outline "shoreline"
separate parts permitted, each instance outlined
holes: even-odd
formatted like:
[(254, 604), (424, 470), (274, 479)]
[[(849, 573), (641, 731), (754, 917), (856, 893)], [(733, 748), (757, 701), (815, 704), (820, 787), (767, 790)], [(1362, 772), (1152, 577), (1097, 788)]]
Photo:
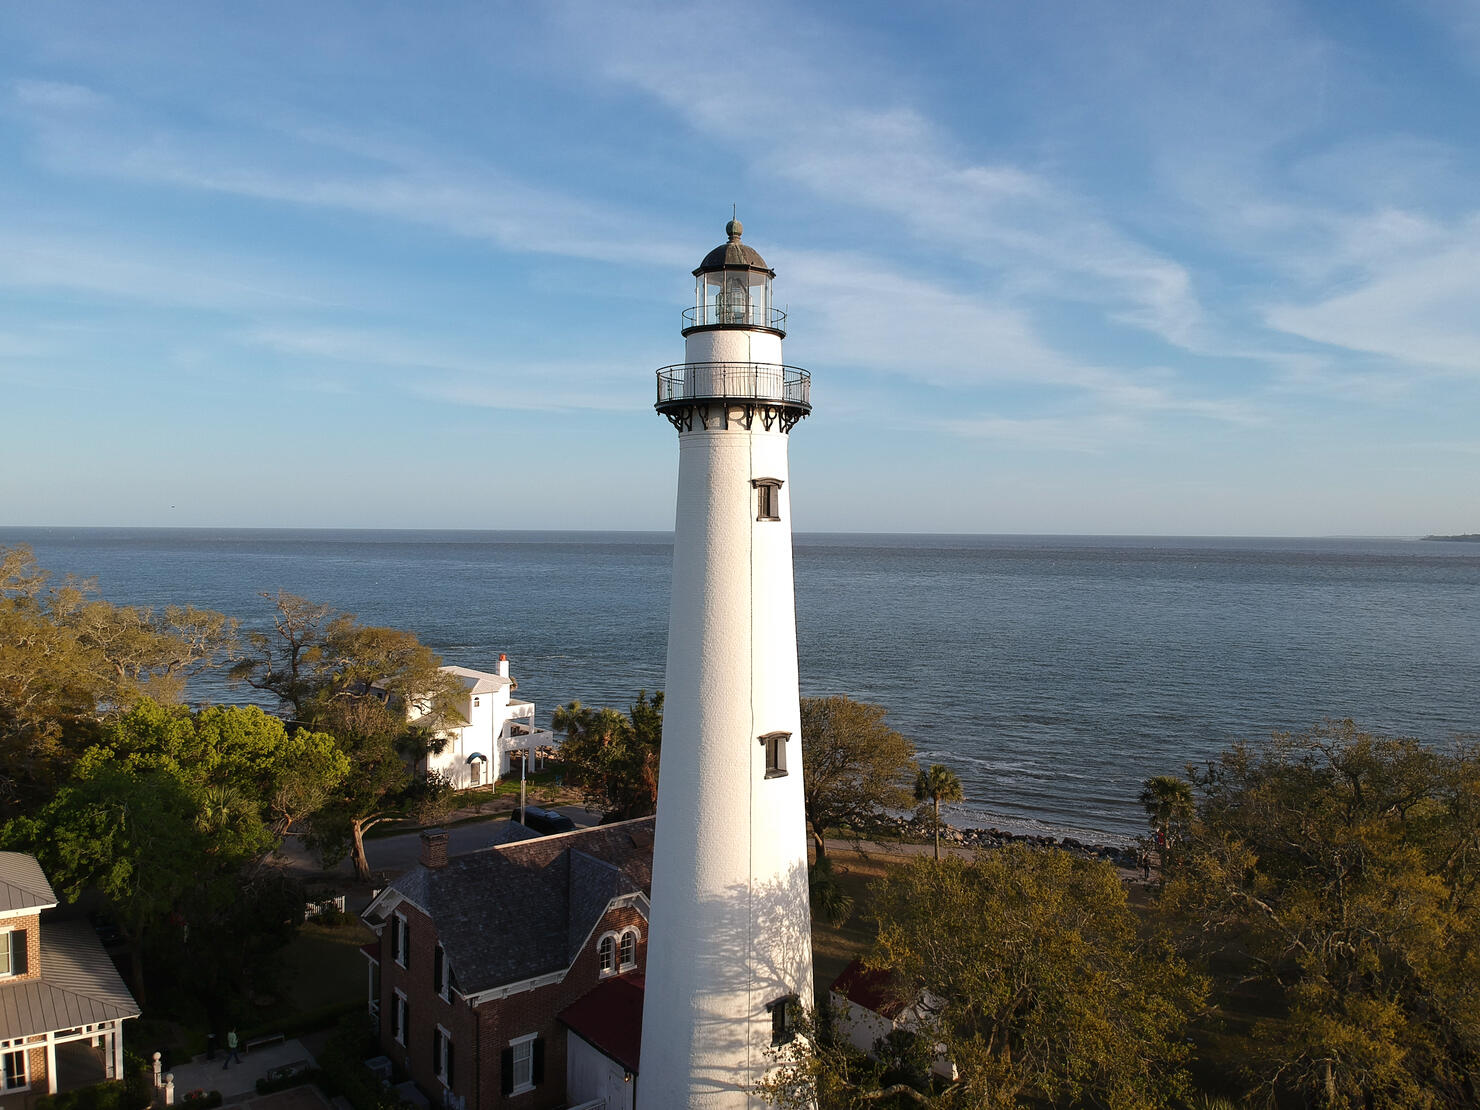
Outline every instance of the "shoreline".
[[(1043, 848), (1058, 848), (1077, 856), (1101, 860), (1122, 868), (1132, 869), (1137, 866), (1140, 847), (1136, 843), (1118, 844), (1097, 843), (1070, 836), (1013, 832), (992, 827), (962, 827), (949, 824), (943, 821), (941, 825), (941, 846), (977, 850), (993, 850), (1015, 842)], [(912, 844), (933, 844), (933, 835), (928, 826), (911, 815), (891, 815), (880, 819), (876, 828), (887, 836)], [(869, 840), (869, 835), (859, 835), (858, 840)]]

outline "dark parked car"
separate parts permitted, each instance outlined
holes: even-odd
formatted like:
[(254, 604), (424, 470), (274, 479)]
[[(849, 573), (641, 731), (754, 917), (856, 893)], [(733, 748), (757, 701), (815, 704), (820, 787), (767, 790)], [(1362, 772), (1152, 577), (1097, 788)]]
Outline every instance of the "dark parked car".
[(556, 811), (529, 806), (525, 810), (523, 824), (530, 829), (545, 834), (565, 832), (575, 830), (576, 826), (573, 820), (567, 816)]

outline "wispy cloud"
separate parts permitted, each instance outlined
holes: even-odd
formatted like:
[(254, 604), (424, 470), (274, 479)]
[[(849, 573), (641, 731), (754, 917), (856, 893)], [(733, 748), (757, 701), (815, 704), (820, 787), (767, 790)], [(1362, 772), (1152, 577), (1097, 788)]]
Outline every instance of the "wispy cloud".
[(1093, 201), (1028, 166), (964, 156), (959, 141), (916, 109), (887, 101), (868, 108), (841, 96), (858, 81), (828, 81), (849, 65), (849, 59), (804, 53), (784, 36), (747, 42), (746, 70), (767, 75), (764, 81), (748, 82), (739, 112), (732, 82), (714, 78), (726, 69), (728, 42), (711, 34), (705, 22), (679, 16), (669, 7), (594, 11), (585, 5), (566, 9), (565, 27), (611, 79), (644, 89), (710, 141), (733, 147), (756, 174), (775, 175), (803, 186), (826, 201), (881, 214), (925, 243), (975, 266), (1000, 297), (1022, 292), (1101, 304), (1116, 319), (1150, 330), (1172, 342), (1183, 343), (1203, 315), (1186, 268), (1117, 230)]
[(193, 133), (142, 122), (131, 110), (77, 86), (25, 80), (14, 85), (14, 102), (37, 136), (41, 156), (52, 170), (183, 189), (213, 192), (285, 204), (341, 210), (432, 227), (452, 235), (486, 241), (506, 249), (601, 261), (681, 266), (691, 252), (636, 213), (626, 213), (562, 190), (528, 185), (495, 165), (462, 159), (457, 167), (445, 164), (432, 152), (370, 136), (354, 136), (342, 129), (281, 121), (275, 129), (244, 126), (225, 137), (218, 129)]
[(1471, 217), (1460, 225), (1442, 232), (1422, 219), (1389, 212), (1373, 223), (1390, 231), (1380, 250), (1365, 252), (1365, 273), (1345, 291), (1305, 304), (1276, 304), (1265, 313), (1270, 326), (1321, 343), (1385, 356), (1401, 364), (1418, 363), (1468, 375), (1480, 375), (1480, 216)]
[(327, 307), (334, 303), (284, 270), (253, 263), (235, 253), (230, 255), (198, 253), (95, 235), (31, 232), (0, 225), (0, 287), (69, 290), (127, 302), (211, 309), (249, 310), (254, 308)]
[(432, 341), (418, 341), (398, 332), (343, 328), (266, 326), (244, 334), (245, 342), (297, 358), (301, 367), (321, 380), (343, 382), (344, 378), (323, 373), (324, 366), (370, 368), (392, 373), (376, 377), (375, 388), (387, 385), (401, 392), (467, 405), (514, 411), (562, 411), (567, 410), (634, 411), (642, 408), (645, 394), (637, 387), (643, 368), (629, 360), (589, 361), (512, 360), (500, 352), (479, 358)]

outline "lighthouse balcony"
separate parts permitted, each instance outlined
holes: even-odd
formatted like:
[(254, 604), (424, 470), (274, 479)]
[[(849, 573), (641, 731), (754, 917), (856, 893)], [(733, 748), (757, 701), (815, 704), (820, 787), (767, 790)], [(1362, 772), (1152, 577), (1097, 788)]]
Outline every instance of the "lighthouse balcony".
[(659, 408), (671, 403), (729, 400), (744, 401), (765, 401), (798, 406), (810, 412), (810, 373), (798, 367), (772, 363), (736, 362), (697, 362), (667, 366), (657, 370), (657, 404)]
[(739, 362), (691, 362), (658, 369), (656, 409), (682, 430), (690, 430), (696, 420), (707, 429), (715, 419), (729, 423), (728, 409), (737, 407), (743, 411), (742, 421), (748, 426), (756, 417), (768, 428), (776, 421), (787, 431), (810, 412), (810, 373), (802, 368), (774, 363)]
[(683, 310), (683, 336), (702, 329), (734, 327), (764, 329), (785, 337), (786, 312), (761, 303), (753, 303), (742, 297), (728, 301), (722, 298)]

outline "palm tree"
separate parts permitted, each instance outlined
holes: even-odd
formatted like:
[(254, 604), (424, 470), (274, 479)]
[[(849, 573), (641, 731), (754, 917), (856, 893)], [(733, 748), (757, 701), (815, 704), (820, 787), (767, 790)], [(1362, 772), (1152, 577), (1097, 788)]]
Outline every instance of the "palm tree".
[(914, 795), (917, 801), (923, 803), (929, 800), (933, 805), (933, 821), (935, 852), (935, 859), (939, 861), (940, 806), (942, 802), (959, 802), (964, 800), (964, 793), (958, 776), (946, 766), (936, 764), (919, 771), (915, 784)]
[(1191, 783), (1172, 775), (1161, 775), (1146, 779), (1137, 798), (1147, 811), (1150, 825), (1158, 835), (1160, 853), (1163, 857), (1163, 863), (1177, 836), (1177, 832), (1186, 826), (1194, 814), (1194, 801)]

